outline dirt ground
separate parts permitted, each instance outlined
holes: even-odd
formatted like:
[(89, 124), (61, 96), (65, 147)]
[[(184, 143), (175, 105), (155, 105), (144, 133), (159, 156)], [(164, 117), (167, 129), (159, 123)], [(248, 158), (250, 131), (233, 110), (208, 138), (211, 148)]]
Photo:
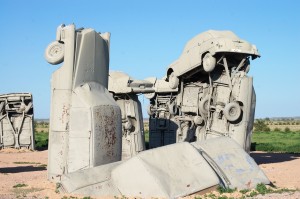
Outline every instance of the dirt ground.
[[(47, 150), (43, 151), (29, 151), (23, 150), (19, 151), (12, 149), (4, 149), (0, 151), (0, 198), (6, 199), (13, 198), (52, 198), (50, 199), (62, 198), (65, 196), (70, 197), (70, 195), (56, 193), (56, 184), (47, 181)], [(252, 152), (251, 155), (267, 175), (272, 183), (278, 187), (283, 188), (296, 189), (300, 189), (300, 155), (290, 154), (269, 153), (257, 152)], [(300, 198), (300, 191), (292, 194), (288, 193), (280, 194), (272, 194), (265, 196), (260, 196), (257, 198)], [(81, 196), (76, 196), (79, 198), (84, 198)]]

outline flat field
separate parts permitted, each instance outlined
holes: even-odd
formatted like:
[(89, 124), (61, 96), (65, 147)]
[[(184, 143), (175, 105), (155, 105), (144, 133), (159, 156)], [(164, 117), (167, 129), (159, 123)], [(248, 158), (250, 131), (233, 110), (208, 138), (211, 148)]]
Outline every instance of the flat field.
[(274, 152), (295, 153), (300, 153), (300, 131), (294, 132), (271, 131), (269, 132), (254, 132), (252, 135), (252, 149), (254, 150), (261, 151)]

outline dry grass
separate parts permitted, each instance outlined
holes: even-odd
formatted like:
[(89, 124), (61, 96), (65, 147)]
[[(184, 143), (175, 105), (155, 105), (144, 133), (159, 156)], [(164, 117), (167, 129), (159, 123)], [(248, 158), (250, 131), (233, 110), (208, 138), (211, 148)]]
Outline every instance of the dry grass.
[(282, 131), (283, 131), (287, 128), (288, 128), (292, 131), (300, 131), (300, 125), (290, 125), (292, 124), (288, 125), (279, 125), (269, 124), (268, 126), (273, 132), (275, 128), (277, 128)]

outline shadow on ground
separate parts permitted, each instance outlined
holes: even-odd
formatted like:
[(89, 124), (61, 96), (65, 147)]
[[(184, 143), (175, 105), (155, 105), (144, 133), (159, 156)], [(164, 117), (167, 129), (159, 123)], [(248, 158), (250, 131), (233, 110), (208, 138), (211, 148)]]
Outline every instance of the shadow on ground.
[(16, 167), (8, 167), (0, 168), (0, 173), (18, 173), (27, 172), (42, 171), (47, 169), (45, 167), (33, 166), (18, 166)]
[(255, 160), (257, 164), (264, 164), (277, 163), (294, 160), (294, 159), (298, 159), (300, 158), (300, 154), (296, 154), (282, 153), (267, 153), (252, 151), (254, 152), (251, 152), (250, 156)]

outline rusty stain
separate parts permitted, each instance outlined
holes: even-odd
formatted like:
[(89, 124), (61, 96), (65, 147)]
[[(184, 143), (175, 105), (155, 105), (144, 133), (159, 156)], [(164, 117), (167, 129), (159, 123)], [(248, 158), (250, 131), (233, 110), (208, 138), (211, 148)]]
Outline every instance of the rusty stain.
[(252, 184), (251, 179), (249, 182), (245, 184), (249, 189), (251, 186), (251, 182)]
[[(61, 118), (62, 124), (63, 124), (69, 120), (66, 118), (68, 118), (70, 114), (69, 111), (69, 107), (65, 105), (64, 104), (62, 110), (62, 114)], [(66, 125), (66, 131), (68, 127)]]
[(97, 119), (99, 122), (97, 126), (97, 127), (103, 134), (99, 136), (103, 138), (101, 139), (104, 139), (104, 142), (98, 142), (97, 147), (100, 149), (105, 151), (107, 156), (114, 156), (115, 154), (115, 150), (114, 152), (116, 141), (117, 143), (117, 134), (116, 136), (117, 130), (117, 123), (118, 121), (115, 107), (114, 107), (106, 105), (100, 107), (102, 111), (96, 111), (95, 115)]

